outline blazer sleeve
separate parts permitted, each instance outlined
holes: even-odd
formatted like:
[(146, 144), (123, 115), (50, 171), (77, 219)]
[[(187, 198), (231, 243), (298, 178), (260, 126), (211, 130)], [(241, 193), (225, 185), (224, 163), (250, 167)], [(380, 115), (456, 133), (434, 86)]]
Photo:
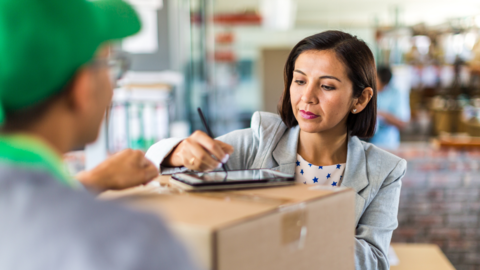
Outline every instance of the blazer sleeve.
[[(252, 118), (251, 128), (233, 131), (216, 139), (231, 145), (234, 147), (234, 152), (230, 157), (227, 163), (230, 169), (247, 169), (251, 168), (256, 155), (259, 143), (258, 135), (260, 128), (260, 113), (256, 112)], [(145, 156), (154, 163), (159, 169), (161, 174), (171, 174), (188, 171), (186, 167), (167, 167), (161, 165), (164, 159), (174, 150), (176, 146), (184, 140), (183, 138), (168, 138), (170, 139), (165, 139), (158, 142), (149, 148)]]
[(356, 270), (370, 269), (389, 270), (388, 253), (389, 247), (393, 231), (397, 228), (398, 224), (397, 218), (399, 201), (401, 186), (401, 180), (406, 171), (406, 161), (401, 159), (387, 177), (360, 219), (356, 229), (355, 260)]
[(184, 167), (166, 167), (161, 165), (163, 161), (176, 147), (179, 144), (185, 139), (183, 138), (167, 138), (169, 139), (164, 139), (156, 143), (149, 148), (145, 155), (148, 159), (158, 167), (161, 174), (171, 174), (181, 172), (188, 170)]
[(234, 150), (229, 159), (227, 163), (229, 169), (234, 170), (246, 169), (250, 169), (252, 165), (256, 155), (258, 147), (258, 139), (254, 133), (254, 129), (250, 128), (246, 128), (248, 129), (237, 130), (229, 133), (216, 139), (233, 146)]

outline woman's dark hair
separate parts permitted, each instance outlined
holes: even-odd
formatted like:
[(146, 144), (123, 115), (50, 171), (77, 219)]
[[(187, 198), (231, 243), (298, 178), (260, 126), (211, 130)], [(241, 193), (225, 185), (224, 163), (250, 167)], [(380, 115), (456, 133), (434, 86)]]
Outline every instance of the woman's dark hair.
[(347, 129), (350, 135), (365, 138), (372, 137), (375, 131), (376, 117), (376, 101), (377, 97), (376, 80), (376, 69), (373, 54), (365, 42), (349, 34), (339, 31), (326, 31), (308, 37), (300, 41), (292, 50), (289, 55), (284, 68), (284, 89), (282, 97), (278, 105), (278, 111), (284, 123), (290, 128), (298, 124), (292, 109), (290, 93), (290, 88), (293, 78), (293, 74), (296, 60), (300, 54), (306, 51), (312, 51), (331, 50), (335, 52), (337, 57), (345, 65), (348, 77), (351, 81), (353, 86), (353, 97), (359, 97), (365, 88), (370, 87), (373, 89), (373, 96), (363, 111), (357, 114), (350, 113), (347, 120)]

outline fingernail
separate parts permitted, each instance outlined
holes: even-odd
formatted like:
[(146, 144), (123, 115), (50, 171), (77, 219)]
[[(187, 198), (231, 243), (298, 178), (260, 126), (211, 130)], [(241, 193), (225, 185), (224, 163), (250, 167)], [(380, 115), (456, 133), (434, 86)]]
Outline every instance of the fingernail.
[(221, 160), (222, 163), (226, 163), (229, 159), (230, 155), (229, 157), (229, 154), (224, 155), (226, 156)]
[(216, 169), (220, 169), (221, 168), (223, 164), (221, 163), (219, 163), (216, 168)]

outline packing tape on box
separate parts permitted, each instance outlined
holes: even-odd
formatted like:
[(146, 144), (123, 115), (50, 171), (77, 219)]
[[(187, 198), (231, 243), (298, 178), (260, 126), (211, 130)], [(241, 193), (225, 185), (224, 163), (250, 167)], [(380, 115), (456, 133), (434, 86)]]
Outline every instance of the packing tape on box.
[(307, 219), (306, 204), (304, 202), (296, 204), (283, 206), (279, 207), (280, 212), (283, 213), (281, 225), (282, 240), (282, 244), (289, 245), (292, 250), (299, 250), (304, 248), (305, 241), (307, 234)]

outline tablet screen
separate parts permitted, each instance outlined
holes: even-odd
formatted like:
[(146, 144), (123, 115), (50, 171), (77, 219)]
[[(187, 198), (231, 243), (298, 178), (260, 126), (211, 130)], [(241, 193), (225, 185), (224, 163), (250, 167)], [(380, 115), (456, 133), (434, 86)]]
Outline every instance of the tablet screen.
[(221, 171), (210, 172), (202, 173), (195, 173), (177, 174), (173, 177), (185, 183), (194, 185), (199, 184), (230, 183), (263, 181), (267, 182), (274, 181), (289, 181), (293, 180), (293, 176), (288, 175), (269, 170), (261, 169), (256, 170), (242, 170), (228, 171), (228, 173)]

